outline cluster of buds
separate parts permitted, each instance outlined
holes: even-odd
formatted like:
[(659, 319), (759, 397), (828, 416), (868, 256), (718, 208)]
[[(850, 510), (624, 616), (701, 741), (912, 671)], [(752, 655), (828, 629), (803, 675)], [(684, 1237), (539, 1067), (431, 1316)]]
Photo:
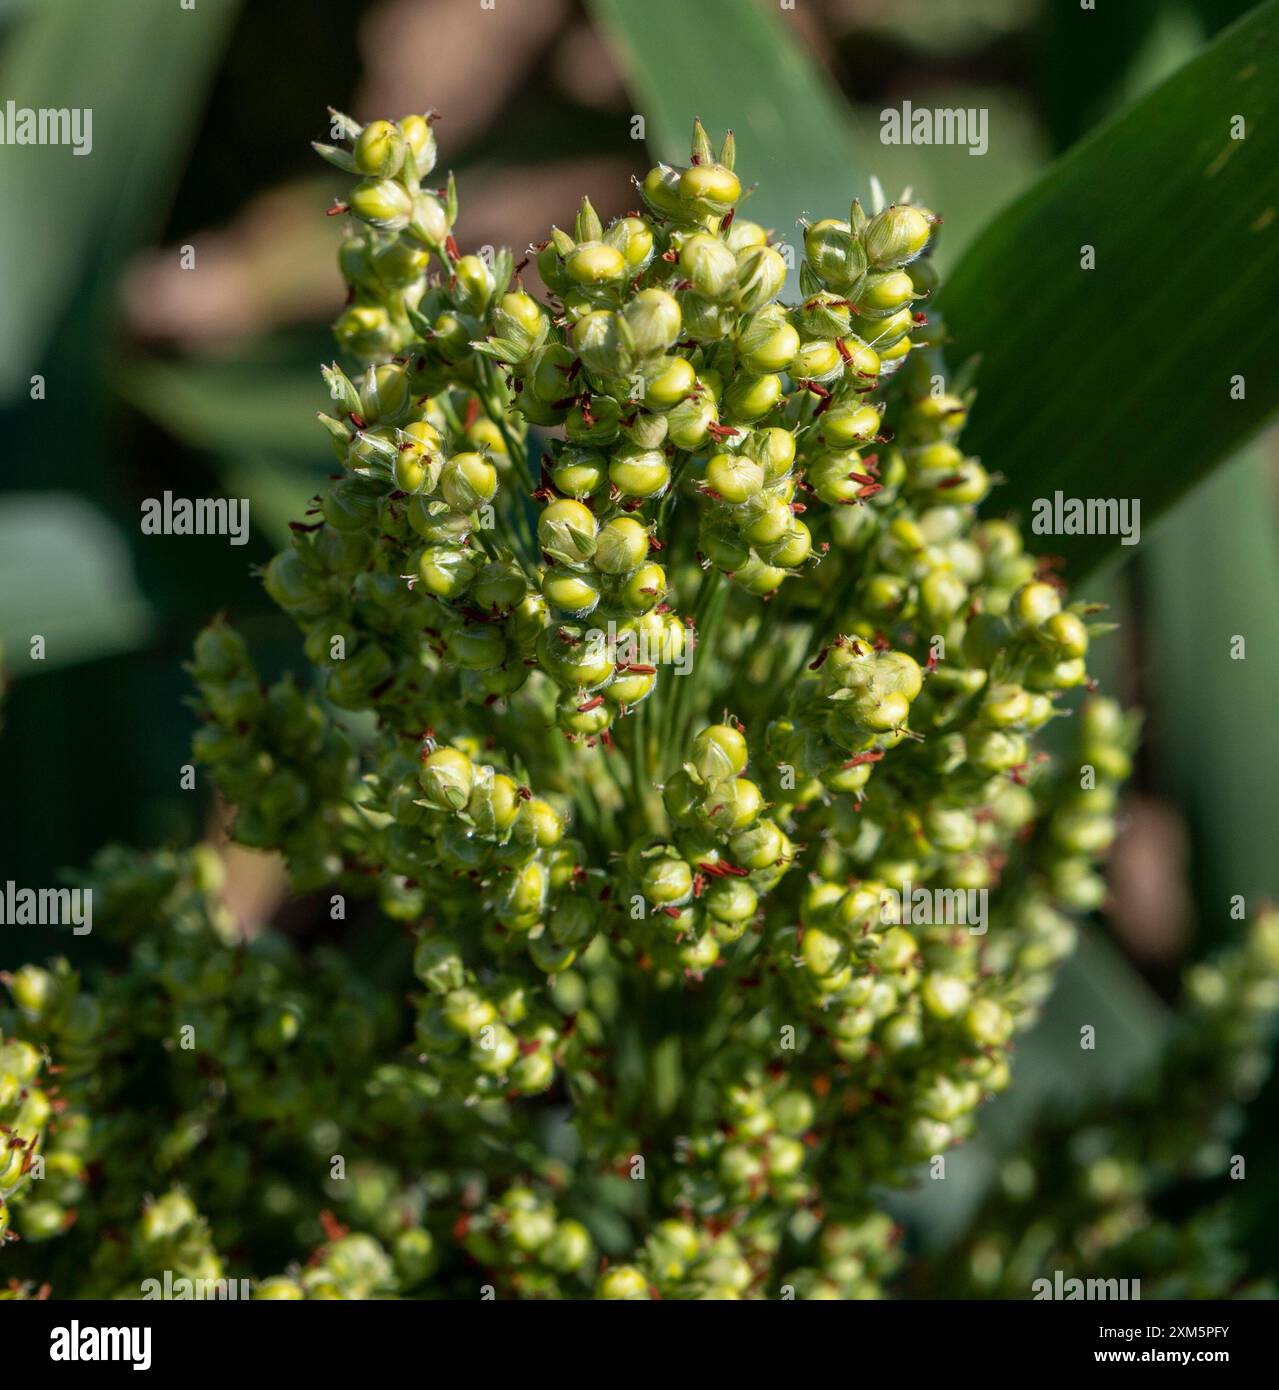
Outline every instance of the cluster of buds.
[(200, 686), (195, 708), (203, 723), (192, 744), (196, 759), (210, 767), (225, 795), (239, 808), (236, 830), (238, 840), (253, 847), (283, 847), (298, 885), (311, 886), (327, 882), (341, 866), (335, 835), (336, 809), (345, 795), (355, 765), (350, 745), (323, 705), (302, 692), (288, 676), (269, 688), (260, 681), (242, 637), (224, 622), (217, 622), (200, 634), (189, 670)]
[(622, 895), (628, 943), (662, 974), (682, 973), (699, 978), (720, 960), (722, 950), (736, 943), (759, 921), (761, 900), (777, 887), (796, 857), (796, 848), (782, 828), (770, 817), (759, 785), (746, 774), (749, 752), (744, 731), (732, 722), (703, 727), (691, 741), (688, 761), (664, 783), (663, 801), (675, 838), (641, 836), (632, 842), (624, 856), (625, 882)]
[[(65, 961), (13, 973), (0, 1053), (0, 1223), (21, 1226), (24, 1274), (110, 1295), (163, 1267), (206, 1278), (278, 1268), (282, 1247), (299, 1258), (255, 1288), (262, 1299), (476, 1296), (476, 1272), (498, 1296), (696, 1299), (878, 1297), (901, 1265), (897, 1228), (870, 1200), (973, 1133), (982, 1102), (1009, 1085), (1012, 1038), (1033, 1023), (1076, 934), (1071, 916), (1097, 907), (1135, 721), (1091, 689), (1086, 652), (1103, 628), (1005, 521), (975, 515), (997, 479), (959, 445), (973, 393), (945, 372), (940, 321), (925, 319), (939, 218), (907, 199), (804, 226), (798, 304), (782, 300), (793, 258), (771, 230), (745, 220), (732, 136), (715, 152), (698, 124), (687, 167), (656, 166), (640, 184), (640, 207), (606, 226), (588, 201), (525, 260), (460, 253), (455, 189), (425, 187), (436, 157), (429, 115), (361, 125), (339, 115), (324, 158), (361, 181), (332, 211), (351, 215), (339, 260), (351, 294), (334, 330), (351, 363), (323, 370), (333, 408), (320, 417), (340, 467), (262, 578), (268, 594), (296, 621), (316, 680), (263, 685), (242, 639), (221, 619), (198, 639), (196, 755), (237, 810), (235, 839), (286, 854), (295, 887), (359, 899), (343, 951), (240, 925), (221, 900), (221, 863), (212, 852), (104, 855), (95, 868), (102, 926), (128, 965), (85, 984)], [(1053, 759), (1036, 745), (1058, 718), (1075, 735)], [(136, 1102), (133, 1059), (147, 1059), (148, 1102)], [(519, 278), (533, 259), (546, 292), (540, 299)], [(612, 1220), (591, 1215), (621, 1185)]]
[(501, 1296), (526, 1298), (581, 1296), (586, 1292), (583, 1280), (594, 1268), (597, 1259), (594, 1243), (587, 1228), (577, 1219), (559, 1217), (552, 1193), (521, 1184), (511, 1186), (477, 1213), (463, 1217), (458, 1224), (462, 1243), (468, 1254), (501, 1283)]
[[(1239, 1220), (1225, 1191), (1245, 1174), (1237, 1147), (1243, 1105), (1257, 1095), (1270, 1068), (1269, 1054), (1279, 1009), (1279, 910), (1265, 905), (1252, 917), (1243, 943), (1187, 970), (1183, 982), (1186, 1006), (1159, 1064), (1129, 1088), (1125, 1096), (1047, 1119), (1001, 1167), (999, 1182), (974, 1223), (975, 1236), (934, 1277), (931, 1293), (970, 1297), (1028, 1297), (1036, 1281), (1059, 1271), (1064, 1278), (1139, 1279), (1141, 1298), (1275, 1297), (1270, 1281), (1247, 1281), (1245, 1260), (1231, 1249), (1240, 1239)], [(1206, 1188), (1211, 1198), (1187, 1219), (1182, 1204), (1166, 1204), (1167, 1194), (1194, 1182)]]
[(532, 1096), (549, 1090), (567, 1049), (580, 1050), (582, 1034), (575, 1030), (571, 1036), (558, 1012), (539, 1000), (517, 975), (498, 976), (482, 982), (465, 964), (459, 946), (447, 937), (429, 933), (420, 939), (414, 958), (414, 971), (430, 992), (419, 1001), (415, 1035), (424, 1063), (450, 1095), (471, 1103), (487, 1095)]
[[(0, 1242), (9, 1238), (13, 1207), (31, 1195), (30, 1171), (41, 1152), (45, 1128), (53, 1112), (54, 1101), (40, 1083), (46, 1063), (43, 1054), (29, 1043), (17, 1038), (7, 1040), (0, 1036)], [(52, 1234), (61, 1228), (66, 1212), (59, 1204), (28, 1201), (25, 1216), (31, 1221), (37, 1234)], [(28, 983), (24, 980), (17, 984), (21, 988)]]
[(436, 163), (436, 145), (431, 123), (434, 113), (407, 116), (398, 122), (377, 120), (364, 127), (337, 111), (331, 112), (334, 133), (353, 147), (316, 144), (317, 153), (343, 171), (361, 176), (347, 203), (334, 206), (330, 213), (350, 213), (356, 227), (341, 248), (343, 272), (356, 292), (334, 329), (341, 345), (365, 361), (395, 354), (414, 340), (416, 333), (408, 314), (419, 306), (431, 256), (444, 257), (457, 211), (452, 182), (442, 191), (422, 187)]

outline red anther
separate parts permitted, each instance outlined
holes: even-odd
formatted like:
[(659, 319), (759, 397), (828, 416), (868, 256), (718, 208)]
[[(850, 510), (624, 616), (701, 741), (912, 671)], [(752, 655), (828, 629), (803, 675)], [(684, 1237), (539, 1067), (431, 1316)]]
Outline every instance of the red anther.
[(722, 495), (712, 488), (704, 484), (699, 484), (697, 490), (703, 494), (717, 501), (723, 501)]
[(341, 1239), (349, 1233), (349, 1228), (340, 1223), (331, 1211), (325, 1209), (320, 1214), (320, 1220), (325, 1232), (326, 1237), (329, 1242), (334, 1242)]
[(875, 633), (873, 645), (875, 651), (880, 652), (891, 649), (891, 644), (886, 635), (879, 631)]
[(455, 262), (461, 259), (461, 254), (454, 238), (451, 234), (446, 238), (445, 247), (446, 251), (450, 259)]
[(938, 663), (938, 659), (935, 652), (930, 654), (924, 668), (925, 672), (930, 672), (936, 669)]
[(793, 514), (800, 514), (806, 512), (807, 509), (806, 504), (799, 502), (794, 502), (790, 504), (790, 509)]
[(871, 475), (855, 471), (850, 471), (847, 476), (849, 479), (868, 486), (875, 486), (875, 480)]
[[(659, 552), (665, 549), (665, 543), (652, 534), (648, 539), (648, 545), (650, 550)], [(659, 605), (659, 610), (669, 611), (669, 606)]]
[(808, 665), (808, 669), (814, 671), (819, 670), (824, 663), (827, 657), (829, 649), (829, 643), (821, 648), (816, 658)]
[(518, 276), (528, 265), (531, 259), (531, 255), (525, 254), (519, 262), (514, 267), (513, 273)]
[(468, 402), (464, 423), (464, 429), (470, 429), (475, 422), (480, 412), (480, 403), (478, 397), (472, 396)]
[(676, 919), (680, 917), (681, 913), (680, 909), (672, 906), (667, 906), (660, 909), (663, 914)]
[(918, 325), (926, 325), (928, 321), (927, 315), (921, 311), (917, 311), (912, 316), (912, 321)]
[(615, 665), (615, 670), (619, 672), (629, 672), (635, 674), (656, 674), (657, 670), (656, 666), (624, 662), (620, 662)]
[(735, 214), (736, 209), (732, 208), (724, 217), (720, 225), (720, 229), (721, 233), (726, 232), (731, 227)]
[(337, 216), (349, 211), (349, 205), (341, 202), (336, 202), (326, 210), (326, 216)]
[(879, 457), (877, 453), (873, 453), (863, 457), (861, 461), (866, 470), (877, 477), (879, 472)]
[(961, 485), (967, 480), (965, 475), (961, 473), (948, 475), (937, 483), (938, 489), (948, 489)]
[(608, 750), (612, 751), (615, 747), (614, 742), (608, 730), (604, 730), (601, 734), (600, 739)]
[(741, 432), (737, 427), (731, 427), (716, 423), (707, 424), (707, 431), (718, 442), (737, 435)]
[(661, 259), (667, 262), (672, 263), (676, 262), (678, 258), (677, 253), (674, 248), (670, 248), (666, 252), (662, 253)]
[(592, 711), (605, 703), (604, 697), (598, 695), (593, 697), (577, 707), (578, 712), (583, 714)]
[(849, 769), (859, 766), (878, 762), (882, 760), (885, 755), (882, 750), (869, 750), (856, 755), (841, 766), (845, 769)]
[(352, 422), (358, 430), (363, 430), (367, 427), (366, 422), (359, 414), (352, 412), (350, 418)]
[(288, 523), (290, 530), (296, 533), (308, 533), (316, 531), (320, 529), (326, 524), (323, 520), (315, 523), (309, 524), (298, 522), (292, 522)]
[(872, 483), (859, 488), (856, 500), (862, 500), (874, 495), (879, 491), (883, 489), (883, 485), (879, 483)]
[(839, 353), (841, 357), (846, 363), (852, 361), (852, 355), (845, 342), (842, 338), (837, 338), (835, 341)]
[(454, 1239), (460, 1241), (464, 1239), (469, 1232), (471, 1217), (468, 1213), (463, 1213), (457, 1219), (452, 1228), (452, 1234)]
[(701, 897), (707, 887), (706, 876), (698, 871), (693, 878), (693, 895), (695, 899)]

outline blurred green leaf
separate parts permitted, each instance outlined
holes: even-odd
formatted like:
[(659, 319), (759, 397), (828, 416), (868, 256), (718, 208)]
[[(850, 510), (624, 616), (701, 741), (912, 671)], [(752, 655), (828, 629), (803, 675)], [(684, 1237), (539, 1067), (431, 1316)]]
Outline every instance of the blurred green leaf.
[[(136, 587), (126, 540), (106, 516), (70, 493), (10, 493), (0, 499), (0, 636), (9, 669), (16, 675), (34, 674), (132, 648), (147, 639), (154, 621), (150, 607)], [(37, 634), (45, 639), (45, 660), (30, 661), (30, 639)]]
[(80, 281), (83, 263), (92, 258), (107, 264), (133, 247), (139, 230), (162, 213), (180, 159), (239, 0), (206, 0), (190, 11), (173, 4), (130, 5), (127, 21), (119, 6), (95, 0), (43, 0), (23, 15), (0, 57), (0, 93), (20, 107), (88, 108), (92, 111), (91, 152), (80, 157), (64, 146), (0, 146), (5, 197), (0, 202), (0, 301), (5, 311), (0, 331), (0, 402), (11, 399), (34, 371)]
[(1179, 6), (1166, 0), (1124, 0), (1120, 3), (1086, 9), (1077, 4), (1051, 4), (1044, 6), (1035, 33), (1035, 75), (1034, 90), (1041, 116), (1057, 150), (1073, 144), (1108, 111), (1114, 93), (1160, 18), (1172, 12), (1180, 19)]
[(176, 438), (215, 456), (226, 495), (250, 499), (254, 526), (265, 532), (273, 544), (283, 546), (289, 541), (289, 522), (301, 519), (310, 498), (335, 463), (328, 440), (314, 416), (328, 402), (317, 369), (302, 371), (295, 365), (237, 360), (224, 362), (191, 361), (178, 364), (147, 362), (130, 365), (114, 377), (121, 396)]
[(222, 362), (191, 361), (178, 364), (147, 362), (128, 367), (115, 378), (121, 396), (172, 434), (190, 444), (216, 453), (239, 454), (249, 445), (254, 449), (315, 461), (332, 457), (327, 437), (316, 421), (316, 414), (329, 403), (317, 367), (305, 373), (276, 366), (257, 367), (239, 360)]
[[(1158, 751), (1156, 773), (1190, 818), (1202, 931), (1217, 944), (1241, 930), (1229, 917), (1230, 895), (1243, 894), (1252, 908), (1260, 898), (1279, 895), (1279, 871), (1274, 852), (1275, 828), (1279, 823), (1279, 723), (1274, 716), (1279, 679), (1279, 552), (1276, 548), (1275, 500), (1263, 450), (1255, 449), (1238, 458), (1174, 511), (1142, 553), (1142, 575), (1150, 616), (1148, 657), (1151, 689), (1159, 693), (1158, 715), (1149, 733)], [(1232, 658), (1231, 644), (1237, 636), (1245, 641), (1243, 660)]]
[[(1279, 384), (1270, 325), (1260, 308), (1279, 297), (1279, 2), (1269, 0), (1129, 112), (1083, 141), (992, 225), (963, 259), (941, 297), (959, 354), (980, 354), (980, 402), (964, 440), (1009, 479), (994, 500), (1001, 508), (1022, 509), (1059, 488), (1068, 496), (1138, 497), (1146, 524), (1260, 428), (1279, 404)], [(1051, 542), (1073, 567), (1087, 568), (1118, 545), (1118, 536), (1061, 536)], [(1081, 247), (1096, 247), (1096, 269), (1080, 269)], [(1231, 399), (1232, 377), (1246, 380), (1246, 399)], [(1232, 118), (1245, 119), (1247, 139), (1231, 139)]]
[(760, 190), (743, 205), (743, 215), (790, 237), (800, 215), (827, 216), (865, 193), (863, 169), (855, 155), (845, 102), (824, 71), (815, 65), (792, 35), (781, 13), (751, 0), (643, 0), (590, 0), (590, 7), (614, 45), (633, 95), (646, 118), (648, 147), (658, 159), (687, 164), (693, 119), (700, 116), (716, 148), (724, 130), (733, 129), (738, 143), (738, 170), (745, 187), (758, 180)]

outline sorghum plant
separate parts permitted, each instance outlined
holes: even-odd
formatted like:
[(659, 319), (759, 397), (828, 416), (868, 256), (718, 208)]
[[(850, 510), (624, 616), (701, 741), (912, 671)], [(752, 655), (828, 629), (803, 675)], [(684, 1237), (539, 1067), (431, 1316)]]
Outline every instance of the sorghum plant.
[[(336, 471), (262, 581), (301, 630), (311, 673), (265, 686), (233, 625), (216, 620), (195, 644), (196, 757), (237, 812), (234, 838), (285, 856), (293, 884), (338, 925), (311, 947), (227, 910), (216, 851), (103, 852), (88, 878), (123, 968), (86, 979), (65, 958), (13, 972), (0, 1061), (0, 1223), (15, 1291), (130, 1296), (165, 1269), (187, 1278), (254, 1277), (258, 1297), (851, 1298), (878, 1296), (902, 1261), (883, 1195), (972, 1133), (983, 1103), (1009, 1085), (1013, 1037), (1033, 1023), (1076, 936), (1072, 915), (1097, 908), (1136, 723), (1089, 681), (1085, 657), (1100, 626), (1006, 521), (977, 519), (993, 477), (959, 442), (972, 395), (946, 371), (941, 320), (929, 312), (940, 218), (907, 200), (804, 224), (797, 294), (787, 294), (790, 248), (747, 217), (731, 134), (716, 153), (699, 124), (688, 167), (651, 169), (629, 214), (605, 226), (588, 200), (524, 260), (460, 254), (455, 186), (431, 187), (436, 142), (429, 114), (361, 126), (339, 115), (325, 159), (353, 176), (339, 261), (351, 294), (334, 330), (345, 361), (324, 368)], [(1087, 1179), (1128, 1193), (1134, 1160), (1120, 1147)], [(1251, 980), (1279, 974), (1270, 918), (1248, 960)], [(971, 1266), (978, 1285), (998, 1286), (1013, 1256), (999, 1248)], [(412, 936), (411, 954), (376, 925), (387, 918)], [(1060, 720), (1055, 756), (1039, 744)]]

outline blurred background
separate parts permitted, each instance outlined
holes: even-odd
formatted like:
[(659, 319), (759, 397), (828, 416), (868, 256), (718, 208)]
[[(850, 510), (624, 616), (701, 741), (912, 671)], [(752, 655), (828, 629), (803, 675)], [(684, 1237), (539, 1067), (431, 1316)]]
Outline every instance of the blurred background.
[[(0, 881), (47, 885), (112, 839), (143, 847), (218, 834), (218, 812), (204, 793), (179, 790), (192, 726), (182, 665), (197, 629), (216, 611), (230, 612), (268, 676), (303, 662), (297, 631), (267, 600), (253, 572), (283, 541), (333, 461), (313, 415), (326, 401), (317, 366), (333, 356), (327, 326), (341, 305), (336, 225), (323, 214), (347, 181), (312, 155), (330, 103), (361, 119), (437, 109), (441, 164), (458, 175), (462, 250), (539, 240), (588, 193), (605, 218), (637, 205), (629, 179), (659, 157), (685, 157), (692, 116), (737, 130), (740, 173), (764, 186), (748, 214), (788, 234), (797, 213), (839, 217), (875, 173), (891, 196), (905, 187), (946, 218), (939, 259), (944, 274), (986, 224), (1065, 150), (1162, 80), (1249, 6), (1242, 0), (1118, 0), (1082, 17), (1077, 0), (714, 0), (651, 4), (652, 32), (638, 33), (621, 0), (290, 0), (244, 5), (231, 0), (0, 0), (0, 95), (20, 105), (93, 107), (93, 155), (0, 145), (0, 631), (8, 682), (0, 756)], [(1276, 894), (1274, 834), (1279, 824), (1279, 566), (1273, 434), (1221, 468), (1080, 590), (1112, 604), (1122, 629), (1098, 649), (1104, 688), (1146, 709), (1146, 736), (1111, 871), (1112, 909), (1087, 937), (1041, 1027), (1020, 1047), (1014, 1093), (994, 1107), (982, 1138), (954, 1162), (971, 1201), (912, 1199), (927, 1241), (949, 1241), (988, 1180), (992, 1157), (1042, 1108), (1098, 1083), (1119, 1087), (1158, 1047), (1183, 965), (1238, 935), (1229, 900)], [(142, 537), (139, 504), (164, 493), (251, 499), (252, 539)], [(879, 111), (902, 103), (989, 109), (990, 148), (882, 146)], [(283, 903), (279, 872), (266, 857), (236, 852), (230, 892), (246, 918)], [(1258, 1267), (1279, 1274), (1277, 1194), (1251, 1182), (1245, 1197)], [(1241, 1149), (1259, 1173), (1279, 1158), (1274, 1082), (1254, 1108)], [(1227, 673), (1203, 651), (1221, 632), (1247, 634), (1246, 666)], [(1086, 1064), (1072, 1041), (1080, 1016), (1094, 1020), (1108, 1041)], [(0, 968), (48, 945), (12, 931), (0, 943)], [(653, 80), (653, 50), (664, 53), (671, 81)], [(33, 633), (46, 637), (46, 659), (28, 657)], [(778, 101), (779, 71), (802, 99)]]

